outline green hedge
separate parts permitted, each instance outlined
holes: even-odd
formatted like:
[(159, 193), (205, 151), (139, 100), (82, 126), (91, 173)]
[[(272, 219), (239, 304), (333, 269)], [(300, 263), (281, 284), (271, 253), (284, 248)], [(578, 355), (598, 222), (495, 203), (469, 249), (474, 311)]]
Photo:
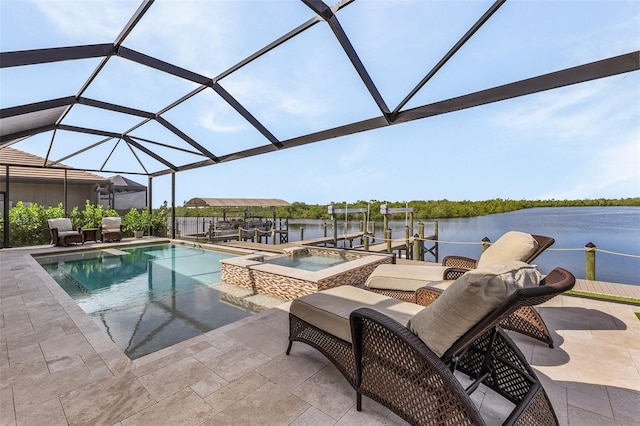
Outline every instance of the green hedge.
[[(9, 247), (16, 247), (50, 244), (50, 234), (47, 219), (66, 217), (62, 203), (54, 207), (45, 207), (33, 202), (27, 208), (21, 201), (9, 210)], [(93, 205), (87, 200), (83, 210), (75, 207), (69, 215), (74, 229), (83, 228), (99, 228), (103, 217), (114, 217), (119, 215), (115, 210), (99, 205)], [(167, 232), (166, 208), (155, 209), (151, 215), (145, 210), (140, 212), (135, 209), (137, 215), (147, 218), (148, 225), (145, 229), (149, 236), (149, 224), (152, 228), (152, 235), (165, 237)], [(133, 231), (125, 216), (123, 220), (123, 228), (125, 228), (125, 236), (133, 236)], [(0, 216), (0, 235), (4, 232), (4, 220)]]

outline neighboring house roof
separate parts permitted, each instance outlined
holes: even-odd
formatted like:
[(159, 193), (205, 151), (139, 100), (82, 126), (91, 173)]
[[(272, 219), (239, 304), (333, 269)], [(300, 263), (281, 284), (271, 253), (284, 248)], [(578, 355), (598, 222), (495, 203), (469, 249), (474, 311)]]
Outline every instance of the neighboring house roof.
[(240, 207), (274, 207), (289, 206), (289, 203), (281, 199), (271, 198), (272, 199), (252, 198), (193, 198), (184, 205), (187, 207)]
[(119, 193), (128, 193), (145, 192), (147, 189), (147, 187), (141, 184), (130, 179), (124, 177), (120, 175), (116, 175), (109, 178), (110, 183), (103, 185), (99, 190), (100, 194)]
[[(9, 177), (10, 181), (34, 182), (53, 181), (57, 182), (63, 180), (65, 176), (65, 170), (48, 168), (44, 167), (45, 159), (36, 155), (25, 152), (9, 147), (0, 148), (0, 165), (9, 165)], [(88, 172), (73, 169), (69, 167), (67, 171), (67, 181), (77, 183), (101, 183), (108, 182), (108, 179)], [(6, 176), (4, 167), (0, 167), (0, 180), (4, 181)], [(15, 164), (25, 165), (30, 167), (11, 166)], [(59, 163), (57, 166), (66, 168), (66, 165)]]

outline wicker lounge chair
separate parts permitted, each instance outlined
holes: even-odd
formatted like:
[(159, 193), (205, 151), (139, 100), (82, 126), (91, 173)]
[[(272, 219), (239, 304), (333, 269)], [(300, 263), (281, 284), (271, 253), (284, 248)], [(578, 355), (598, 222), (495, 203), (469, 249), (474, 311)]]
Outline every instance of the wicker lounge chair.
[(48, 223), (51, 239), (51, 244), (58, 246), (59, 245), (66, 246), (70, 243), (83, 243), (81, 232), (73, 229), (71, 220), (68, 218), (55, 218), (53, 219), (48, 219)]
[[(427, 312), (430, 308), (423, 308), (385, 296), (346, 286), (302, 297), (293, 301), (290, 310), (290, 330), (288, 355), (294, 341), (304, 342), (319, 350), (336, 366), (357, 392), (357, 409), (361, 410), (361, 394), (370, 397), (388, 408), (411, 424), (486, 424), (469, 396), (481, 383), (516, 405), (503, 424), (558, 424), (557, 418), (547, 395), (535, 373), (515, 344), (498, 325), (501, 320), (523, 306), (530, 306), (541, 303), (573, 287), (576, 278), (569, 272), (557, 267), (537, 286), (518, 289), (468, 329), (441, 354), (435, 352), (422, 337), (415, 334), (404, 324), (390, 317), (386, 312), (397, 318), (419, 309), (410, 322)], [(468, 376), (474, 381), (465, 390), (454, 374), (457, 370)], [(354, 309), (349, 316), (348, 330), (351, 336), (345, 336), (345, 311), (350, 304)], [(364, 298), (371, 297), (375, 299), (363, 302), (356, 301), (358, 291)], [(424, 288), (417, 293), (432, 292), (431, 288)]]
[[(436, 266), (408, 265), (382, 265), (376, 268), (365, 284), (365, 288), (374, 292), (403, 300), (420, 304), (429, 303), (429, 299), (416, 300), (416, 289), (437, 281), (455, 280), (468, 271), (495, 261), (519, 260), (530, 263), (555, 242), (554, 238), (538, 235), (531, 235), (510, 230), (501, 237), (488, 249), (477, 260), (461, 256), (448, 256), (443, 259), (442, 265)], [(537, 311), (531, 307), (526, 306), (503, 321), (503, 327), (534, 338), (547, 344), (552, 348), (553, 341), (546, 325)]]
[(100, 229), (100, 234), (103, 242), (112, 241), (121, 241), (122, 237), (122, 232), (121, 217), (103, 217)]

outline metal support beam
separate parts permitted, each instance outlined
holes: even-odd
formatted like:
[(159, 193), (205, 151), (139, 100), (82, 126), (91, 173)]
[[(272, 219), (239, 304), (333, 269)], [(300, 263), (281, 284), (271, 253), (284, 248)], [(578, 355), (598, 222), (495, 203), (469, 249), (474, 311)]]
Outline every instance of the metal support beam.
[(193, 155), (201, 156), (204, 155), (200, 152), (183, 148), (176, 146), (163, 143), (148, 139), (137, 136), (127, 135), (134, 140), (140, 141), (170, 149), (179, 151)]
[[(627, 54), (590, 63), (544, 75), (496, 87), (482, 91), (425, 105), (400, 113), (392, 125), (443, 114), (540, 92), (624, 73), (640, 70), (640, 51), (635, 51)], [(389, 125), (383, 117), (378, 117), (282, 141), (286, 148), (298, 146), (384, 127)]]
[(212, 79), (207, 77), (149, 56), (133, 50), (120, 46), (117, 50), (117, 54), (118, 56), (163, 72), (203, 85), (212, 85)]
[(156, 121), (186, 142), (195, 148), (199, 151), (205, 156), (209, 158), (216, 163), (220, 160), (212, 153), (198, 143), (176, 127), (159, 115), (156, 117)]
[(4, 225), (3, 230), (3, 248), (9, 248), (10, 232), (9, 220), (10, 200), (10, 169), (8, 165), (5, 168), (5, 189), (3, 193), (3, 221)]
[[(74, 156), (82, 153), (100, 145), (105, 143), (110, 140), (114, 138), (108, 137), (104, 139), (72, 153), (55, 161), (50, 162), (49, 165), (53, 165), (58, 164)], [(50, 147), (51, 149), (53, 142), (53, 137), (52, 140)], [(47, 153), (47, 157), (48, 159), (49, 152)], [(54, 136), (56, 131), (57, 130), (54, 130)]]
[(67, 169), (64, 170), (63, 191), (63, 197), (64, 209), (65, 217), (68, 217), (68, 180)]
[(580, 83), (623, 73), (640, 70), (640, 50), (631, 53), (562, 70), (477, 92), (415, 108), (399, 113), (397, 120), (398, 123), (411, 121), (501, 101)]
[[(150, 215), (152, 215), (153, 210), (152, 205), (152, 190), (153, 178), (150, 176), (148, 176), (148, 184), (146, 190), (145, 189), (146, 194), (146, 198), (147, 208)], [(153, 223), (151, 223), (149, 233), (152, 237), (154, 233)]]
[(321, 0), (302, 0), (305, 4), (325, 20), (329, 25), (332, 31), (363, 82), (380, 110), (384, 116), (388, 115), (390, 111), (369, 74), (339, 22), (332, 9)]
[(217, 93), (246, 120), (276, 147), (281, 148), (282, 146), (281, 142), (260, 123), (254, 116), (220, 85), (216, 83), (211, 88)]
[(109, 56), (115, 54), (114, 43), (86, 45), (68, 47), (52, 48), (6, 52), (0, 52), (0, 68), (7, 68), (12, 67), (47, 63)]
[(149, 213), (152, 213), (152, 190), (153, 178), (152, 176), (148, 176), (148, 183), (146, 191), (146, 200), (147, 206)]
[(76, 98), (72, 96), (64, 97), (28, 104), (6, 108), (0, 110), (0, 118), (12, 117), (47, 110), (53, 109), (73, 104), (77, 102)]
[(415, 95), (458, 51), (489, 19), (507, 0), (497, 0), (483, 15), (463, 36), (444, 56), (427, 74), (418, 84), (415, 88), (411, 90), (407, 96), (401, 101), (391, 114), (391, 119), (394, 120), (398, 113)]
[(174, 239), (176, 238), (176, 234), (175, 229), (176, 229), (175, 206), (175, 173), (172, 173), (171, 176), (171, 238)]
[(123, 138), (128, 144), (133, 146), (151, 157), (165, 165), (173, 170), (177, 170), (176, 166), (167, 160), (156, 154), (142, 145), (132, 139), (128, 136), (124, 134)]
[(55, 125), (51, 124), (52, 125), (41, 126), (43, 127), (34, 128), (18, 132), (12, 134), (4, 135), (0, 136), (0, 148), (11, 145), (13, 143), (18, 139), (22, 139), (45, 132), (50, 131), (55, 129)]
[(124, 174), (147, 176), (152, 174), (138, 172), (121, 170), (115, 169), (111, 170), (95, 169), (86, 168), (80, 169), (71, 169), (68, 167), (61, 166), (39, 165), (18, 164), (14, 163), (1, 162), (0, 167), (4, 166), (25, 168), (34, 169), (44, 169), (42, 168), (65, 171), (66, 170), (81, 170), (94, 173)]
[(101, 130), (95, 129), (91, 129), (82, 127), (66, 125), (59, 125), (57, 130), (62, 130), (74, 132), (83, 133), (114, 138), (120, 138), (121, 136), (119, 133)]
[(116, 112), (124, 114), (132, 115), (151, 119), (155, 118), (155, 114), (150, 112), (128, 107), (101, 101), (88, 98), (80, 97), (78, 99), (78, 103), (84, 105)]
[(144, 0), (140, 5), (134, 14), (127, 23), (121, 32), (116, 38), (114, 43), (117, 48), (123, 43), (125, 39), (135, 27), (149, 9), (154, 2), (154, 0)]

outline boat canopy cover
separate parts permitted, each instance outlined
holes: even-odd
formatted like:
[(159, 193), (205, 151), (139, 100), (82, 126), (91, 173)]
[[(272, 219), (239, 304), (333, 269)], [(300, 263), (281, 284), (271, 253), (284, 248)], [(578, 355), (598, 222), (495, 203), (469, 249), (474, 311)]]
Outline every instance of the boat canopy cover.
[(271, 198), (267, 199), (257, 198), (193, 198), (185, 203), (185, 207), (234, 207), (238, 208), (259, 207), (276, 207), (289, 206), (290, 203), (281, 199)]

